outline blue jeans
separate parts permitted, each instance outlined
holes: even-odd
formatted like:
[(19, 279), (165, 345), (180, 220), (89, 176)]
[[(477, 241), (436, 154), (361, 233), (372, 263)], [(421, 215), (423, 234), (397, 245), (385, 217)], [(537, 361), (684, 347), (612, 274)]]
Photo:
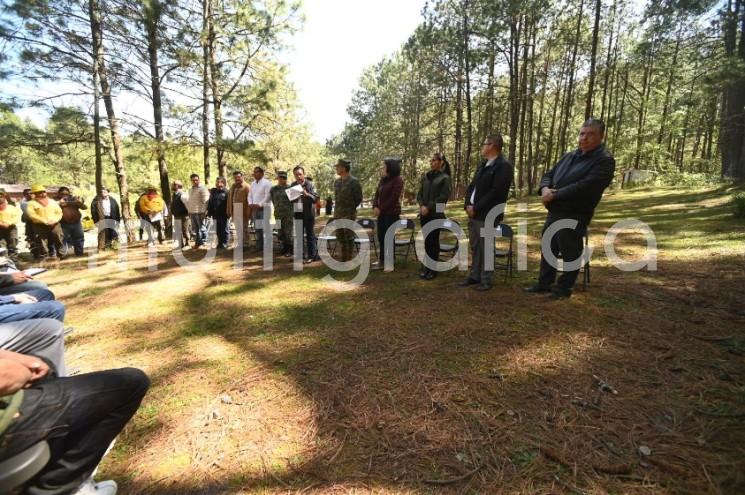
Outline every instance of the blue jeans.
[(189, 216), (196, 245), (196, 246), (200, 246), (206, 243), (207, 237), (207, 232), (204, 223), (205, 218), (207, 214), (201, 213), (195, 214), (189, 214)]
[(67, 251), (72, 247), (76, 255), (82, 255), (84, 251), (84, 234), (81, 222), (73, 224), (60, 223), (64, 234), (63, 243)]
[[(0, 305), (0, 323), (5, 323), (44, 318), (55, 319), (63, 323), (65, 314), (65, 306), (58, 301), (40, 299), (38, 303), (18, 304), (15, 303)], [(32, 290), (24, 293), (38, 298), (46, 296), (44, 293), (49, 291), (36, 291)]]
[(0, 295), (10, 295), (25, 292), (29, 293), (35, 297), (40, 301), (50, 301), (55, 300), (54, 294), (49, 290), (47, 285), (42, 282), (35, 280), (31, 280), (23, 283), (0, 288)]

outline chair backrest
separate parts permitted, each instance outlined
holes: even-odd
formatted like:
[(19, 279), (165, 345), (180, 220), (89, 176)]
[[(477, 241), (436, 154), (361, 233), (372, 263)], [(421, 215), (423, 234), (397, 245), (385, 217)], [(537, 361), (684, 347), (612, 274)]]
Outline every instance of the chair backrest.
[(460, 225), (458, 221), (451, 219), (444, 219), (443, 223), (443, 227), (447, 228), (454, 227), (452, 226), (460, 227)]
[(415, 222), (411, 219), (404, 218), (397, 221), (400, 230), (415, 230), (416, 226)]
[(497, 232), (499, 237), (500, 235), (504, 238), (512, 238), (514, 235), (512, 227), (506, 224), (502, 223), (497, 226)]
[(374, 220), (365, 218), (364, 219), (360, 219), (357, 221), (360, 226), (365, 229), (373, 229), (375, 228), (375, 224)]
[(47, 441), (42, 441), (32, 446), (26, 450), (14, 456), (0, 462), (0, 495), (8, 494), (31, 479), (43, 469), (49, 461), (50, 457), (50, 449)]

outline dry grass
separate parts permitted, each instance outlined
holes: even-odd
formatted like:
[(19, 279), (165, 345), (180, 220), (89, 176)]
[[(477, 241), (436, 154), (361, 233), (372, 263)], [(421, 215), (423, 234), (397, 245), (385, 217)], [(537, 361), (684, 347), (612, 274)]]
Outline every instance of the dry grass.
[[(654, 227), (660, 247), (659, 272), (622, 273), (601, 258), (593, 261), (593, 284), (564, 303), (525, 295), (519, 289), (535, 277), (537, 236), (543, 215), (538, 204), (531, 203), (529, 218), (530, 270), (484, 294), (455, 287), (464, 274), (453, 271), (429, 283), (417, 280), (414, 262), (391, 273), (374, 273), (366, 284), (353, 292), (337, 293), (320, 280), (328, 271), (321, 266), (294, 273), (290, 264), (279, 260), (274, 274), (261, 271), (258, 259), (251, 259), (243, 271), (234, 270), (228, 257), (199, 270), (178, 269), (167, 251), (160, 251), (160, 271), (148, 272), (142, 247), (130, 248), (128, 269), (122, 270), (113, 255), (93, 270), (69, 261), (45, 277), (69, 307), (68, 321), (77, 328), (69, 343), (69, 364), (87, 370), (124, 366), (142, 367), (154, 381), (145, 403), (104, 464), (102, 475), (117, 478), (127, 494), (397, 493), (599, 493), (745, 493), (745, 317), (742, 300), (745, 225), (728, 218), (726, 189), (633, 191), (608, 195), (593, 224), (593, 243), (617, 220), (635, 215)], [(639, 236), (621, 236), (617, 247), (625, 257), (641, 252)], [(618, 394), (601, 391), (594, 376), (614, 386)], [(639, 446), (650, 447), (651, 457), (639, 456)]]

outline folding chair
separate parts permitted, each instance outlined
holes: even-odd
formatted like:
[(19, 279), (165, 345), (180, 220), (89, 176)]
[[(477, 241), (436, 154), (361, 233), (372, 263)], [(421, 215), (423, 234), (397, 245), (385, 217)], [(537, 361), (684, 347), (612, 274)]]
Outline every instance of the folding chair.
[[(591, 280), (590, 267), (590, 261), (589, 256), (582, 269), (583, 279), (583, 287), (589, 285)], [(589, 225), (585, 230), (583, 235), (585, 248), (589, 248)]]
[(376, 257), (378, 256), (377, 251), (377, 244), (375, 238), (375, 230), (376, 222), (371, 219), (360, 219), (356, 221), (360, 226), (368, 232), (368, 238), (355, 238), (354, 242), (358, 252), (360, 247), (363, 243), (371, 243)]
[[(507, 278), (513, 276), (513, 239), (514, 235), (513, 230), (508, 224), (499, 224), (496, 229), (495, 248), (494, 252), (495, 258), (495, 262), (494, 267), (495, 271), (500, 270), (505, 270), (505, 283)], [(504, 244), (504, 240), (508, 241), (505, 249), (498, 247), (498, 244)]]
[[(330, 254), (333, 256), (335, 252), (337, 244), (337, 242), (336, 244), (337, 239), (335, 235), (317, 235), (316, 240), (317, 238), (317, 242), (325, 242), (331, 247)], [(333, 241), (333, 247), (330, 246)]]
[[(442, 241), (440, 244), (440, 253), (446, 253), (453, 257), (457, 251), (459, 244), (456, 236), (453, 243), (447, 242), (443, 243)], [(457, 221), (449, 219), (444, 219), (443, 227), (447, 228), (456, 227), (460, 227), (460, 225)]]
[[(399, 225), (399, 229), (394, 237), (394, 259), (398, 250), (402, 250), (405, 246), (406, 249), (404, 257), (404, 261), (408, 260), (409, 253), (412, 247), (415, 243), (415, 228), (416, 230), (415, 222), (411, 219), (401, 219), (397, 222)], [(411, 231), (408, 236), (403, 235), (399, 236), (399, 233), (406, 233), (407, 231)]]
[(50, 448), (45, 440), (34, 445), (22, 452), (1, 462), (0, 463), (0, 495), (9, 494), (27, 482), (40, 472), (49, 461), (50, 457)]

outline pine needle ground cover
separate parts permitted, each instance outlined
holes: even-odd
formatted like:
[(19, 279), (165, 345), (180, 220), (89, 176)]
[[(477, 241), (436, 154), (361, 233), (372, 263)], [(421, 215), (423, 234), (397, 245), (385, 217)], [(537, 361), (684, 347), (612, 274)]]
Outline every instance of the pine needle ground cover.
[[(454, 270), (430, 282), (419, 281), (416, 261), (398, 265), (393, 273), (374, 272), (362, 287), (342, 293), (321, 280), (330, 271), (321, 265), (294, 272), (290, 261), (278, 260), (272, 273), (262, 271), (259, 257), (250, 257), (242, 270), (234, 270), (229, 254), (200, 269), (177, 267), (168, 249), (159, 250), (159, 271), (148, 271), (146, 248), (130, 246), (126, 265), (110, 254), (89, 270), (85, 261), (65, 261), (44, 276), (68, 308), (68, 322), (77, 329), (68, 340), (68, 365), (85, 371), (124, 366), (142, 367), (151, 377), (153, 385), (141, 408), (103, 464), (99, 477), (119, 479), (123, 494), (159, 494), (392, 493), (401, 494), (456, 493), (657, 493), (745, 493), (745, 224), (732, 213), (733, 188), (713, 187), (705, 189), (641, 189), (607, 194), (593, 222), (591, 242), (596, 247), (590, 286), (563, 303), (521, 293), (521, 287), (533, 282), (538, 267), (538, 237), (545, 211), (532, 197), (527, 214), (508, 207), (509, 223), (522, 215), (528, 219), (529, 270), (503, 283), (497, 274), (493, 290), (483, 293), (456, 287), (466, 274)], [(632, 216), (649, 224), (657, 235), (658, 271), (621, 272), (610, 265), (602, 250), (602, 237), (615, 222)], [(626, 260), (641, 257), (646, 241), (638, 234), (619, 235), (615, 250)], [(448, 212), (466, 226), (461, 210), (454, 204)]]

